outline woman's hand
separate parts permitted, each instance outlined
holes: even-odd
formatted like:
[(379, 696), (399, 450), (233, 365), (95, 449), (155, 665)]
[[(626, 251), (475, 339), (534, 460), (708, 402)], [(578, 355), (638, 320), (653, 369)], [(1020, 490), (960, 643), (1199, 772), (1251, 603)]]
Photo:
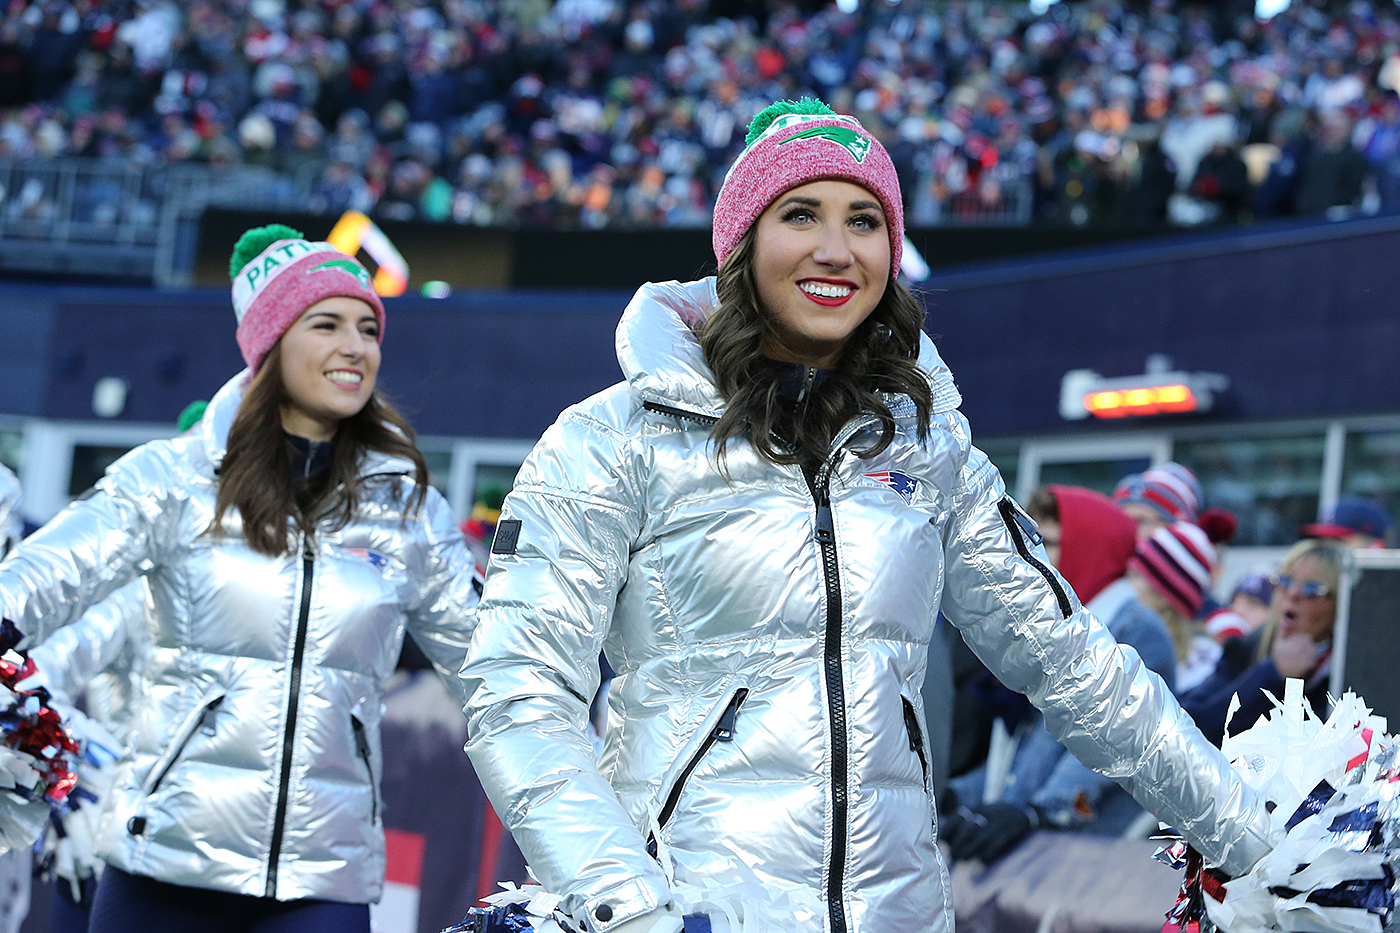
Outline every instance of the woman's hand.
[(1280, 674), (1286, 678), (1305, 678), (1315, 670), (1318, 662), (1318, 653), (1316, 644), (1310, 635), (1304, 632), (1298, 632), (1276, 638), (1271, 651), (1271, 657)]

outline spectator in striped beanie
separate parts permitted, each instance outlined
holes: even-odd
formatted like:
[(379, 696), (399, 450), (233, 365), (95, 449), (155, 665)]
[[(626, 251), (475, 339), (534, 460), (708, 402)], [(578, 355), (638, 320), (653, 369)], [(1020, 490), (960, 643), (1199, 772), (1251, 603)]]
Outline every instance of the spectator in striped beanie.
[(1191, 522), (1178, 521), (1157, 528), (1139, 543), (1129, 562), (1129, 577), (1142, 601), (1161, 615), (1171, 633), (1177, 656), (1176, 687), (1178, 693), (1191, 689), (1212, 673), (1220, 655), (1220, 645), (1206, 634), (1196, 617), (1205, 601), (1216, 559), (1216, 551), (1205, 531)]
[(1113, 498), (1122, 510), (1137, 522), (1137, 539), (1141, 543), (1157, 529), (1178, 521), (1197, 522), (1202, 497), (1199, 483), (1195, 475), (1189, 468), (1174, 462), (1169, 462), (1143, 472), (1125, 477), (1114, 490)]

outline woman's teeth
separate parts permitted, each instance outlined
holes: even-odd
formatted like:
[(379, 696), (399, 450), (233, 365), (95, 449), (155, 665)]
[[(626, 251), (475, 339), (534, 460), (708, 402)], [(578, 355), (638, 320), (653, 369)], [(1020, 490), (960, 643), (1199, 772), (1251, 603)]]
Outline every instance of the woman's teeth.
[(357, 386), (361, 384), (363, 378), (361, 374), (347, 371), (333, 371), (326, 374), (328, 379), (339, 384), (353, 386)]
[(829, 298), (840, 298), (848, 296), (852, 291), (851, 286), (812, 282), (801, 282), (798, 287), (803, 291), (818, 297)]

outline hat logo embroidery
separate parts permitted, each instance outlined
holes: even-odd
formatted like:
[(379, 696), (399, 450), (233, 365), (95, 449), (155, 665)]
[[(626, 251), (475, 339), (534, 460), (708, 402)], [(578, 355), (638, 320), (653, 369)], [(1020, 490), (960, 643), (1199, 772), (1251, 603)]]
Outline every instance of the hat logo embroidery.
[(818, 126), (799, 132), (781, 141), (778, 145), (802, 139), (824, 139), (835, 143), (848, 151), (858, 163), (862, 163), (871, 149), (871, 141), (853, 129), (839, 126)]
[(366, 271), (357, 263), (348, 259), (335, 259), (314, 266), (308, 271), (315, 272), (325, 269), (335, 269), (356, 277), (366, 289), (371, 288), (371, 281)]

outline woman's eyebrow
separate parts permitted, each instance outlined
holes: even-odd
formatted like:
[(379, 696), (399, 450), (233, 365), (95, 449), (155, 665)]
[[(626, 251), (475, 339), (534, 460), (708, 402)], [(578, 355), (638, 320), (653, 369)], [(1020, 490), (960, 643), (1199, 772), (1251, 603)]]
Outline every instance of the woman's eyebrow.
[(822, 202), (818, 199), (804, 196), (798, 196), (794, 195), (785, 199), (777, 205), (780, 208), (790, 203), (793, 203), (805, 206), (814, 207), (820, 207)]
[(883, 215), (883, 208), (878, 202), (872, 201), (863, 200), (850, 202), (849, 209), (853, 211), (875, 209), (880, 210)]

